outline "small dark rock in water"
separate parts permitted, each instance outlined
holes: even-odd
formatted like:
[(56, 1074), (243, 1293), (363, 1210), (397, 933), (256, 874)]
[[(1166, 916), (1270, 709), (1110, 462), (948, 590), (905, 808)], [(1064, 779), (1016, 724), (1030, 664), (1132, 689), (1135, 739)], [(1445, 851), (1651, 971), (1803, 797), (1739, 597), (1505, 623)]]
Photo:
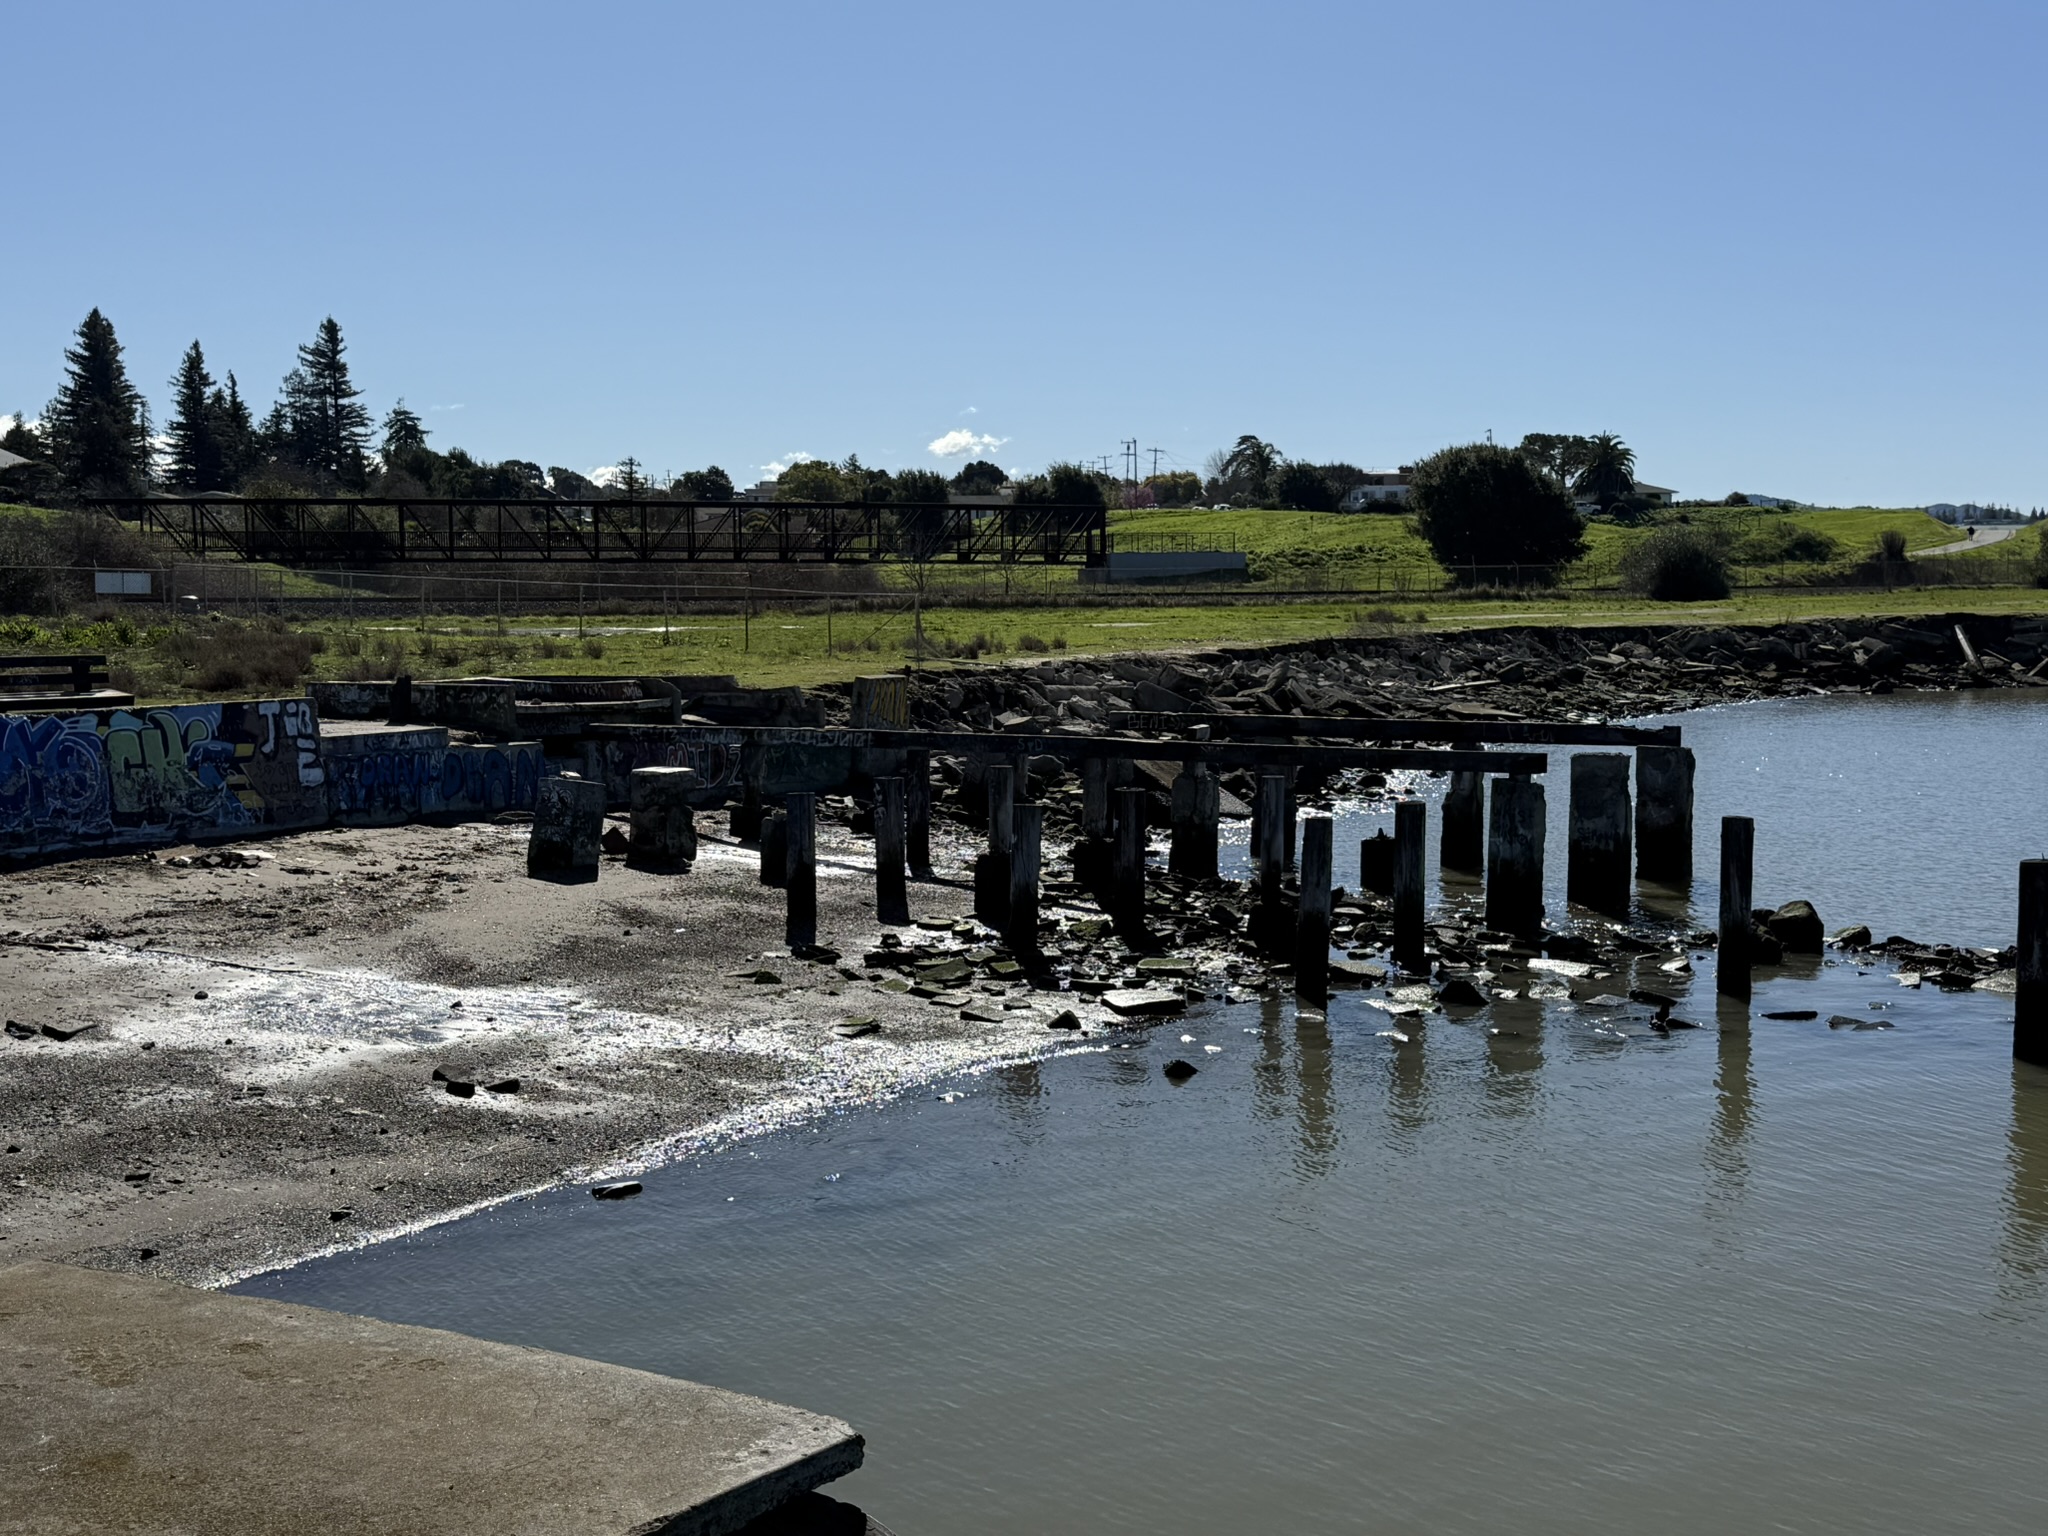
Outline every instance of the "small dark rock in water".
[(1781, 1021), (1809, 1021), (1819, 1018), (1817, 1010), (1781, 1010), (1768, 1012), (1762, 1015), (1766, 1020)]
[(208, 1000), (208, 992), (201, 990), (194, 993), (195, 1000)]
[(1823, 950), (1825, 934), (1821, 920), (1812, 904), (1803, 900), (1796, 900), (1784, 904), (1771, 913), (1766, 922), (1768, 929), (1788, 953), (1820, 954)]
[(1694, 1030), (1703, 1027), (1697, 1023), (1676, 1017), (1660, 1015), (1657, 1021), (1667, 1030)]
[(1190, 1063), (1182, 1059), (1175, 1058), (1164, 1065), (1162, 1070), (1167, 1079), (1174, 1082), (1183, 1082), (1198, 1074), (1198, 1069)]
[(1840, 930), (1831, 937), (1829, 942), (1839, 948), (1848, 949), (1869, 948), (1872, 942), (1871, 930), (1866, 925), (1856, 925)]
[(639, 1181), (628, 1180), (592, 1186), (591, 1191), (594, 1198), (601, 1200), (622, 1200), (635, 1197), (642, 1192), (643, 1186)]
[(487, 1091), (496, 1094), (517, 1094), (521, 1088), (521, 1080), (516, 1077), (507, 1077), (483, 1085)]
[(1078, 1015), (1071, 1009), (1063, 1009), (1048, 1022), (1047, 1028), (1057, 1030), (1079, 1030), (1082, 1026)]
[(1489, 1000), (1485, 993), (1471, 980), (1463, 977), (1453, 977), (1444, 983), (1437, 994), (1438, 1001), (1448, 1006), (1478, 1007), (1486, 1005)]
[(1830, 1029), (1852, 1029), (1860, 1031), (1888, 1030), (1894, 1027), (1887, 1021), (1858, 1018), (1853, 1016), (1833, 1015), (1827, 1021)]
[(1665, 994), (1646, 989), (1631, 989), (1629, 996), (1631, 1001), (1655, 1008), (1661, 1013), (1668, 1013), (1678, 1005), (1678, 999)]

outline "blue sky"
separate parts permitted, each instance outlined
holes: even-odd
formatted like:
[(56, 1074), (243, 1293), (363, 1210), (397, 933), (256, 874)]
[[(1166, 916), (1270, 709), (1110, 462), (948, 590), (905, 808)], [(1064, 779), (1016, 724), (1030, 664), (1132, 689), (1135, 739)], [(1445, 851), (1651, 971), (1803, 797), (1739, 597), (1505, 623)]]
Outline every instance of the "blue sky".
[(1745, 488), (1827, 503), (1992, 500), (2047, 505), (2042, 67), (2048, 6), (2000, 3), (1642, 3), (886, 4), (112, 5), (79, 1), (13, 10), (4, 25), (10, 197), (0, 240), (0, 409), (37, 412), (55, 389), (67, 336), (94, 304), (114, 319), (135, 377), (161, 410), (179, 353), (193, 337), (262, 404), (324, 314), (342, 321), (358, 380), (378, 412), (403, 395), (443, 445), (585, 469), (633, 454), (656, 473), (720, 463), (743, 482), (794, 452), (950, 468), (928, 445), (972, 433), (1007, 467), (1113, 454), (1127, 437), (1181, 466), (1250, 431), (1294, 456), (1388, 466), (1491, 432), (1617, 430), (1637, 449), (1643, 477), (1695, 495)]

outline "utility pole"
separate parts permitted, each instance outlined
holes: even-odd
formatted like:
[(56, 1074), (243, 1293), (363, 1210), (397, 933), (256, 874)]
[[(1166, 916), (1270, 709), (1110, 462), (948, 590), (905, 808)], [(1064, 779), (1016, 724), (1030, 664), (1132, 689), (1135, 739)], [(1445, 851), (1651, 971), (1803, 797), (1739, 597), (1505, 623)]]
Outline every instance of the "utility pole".
[(1160, 456), (1163, 450), (1155, 446), (1148, 450), (1152, 457), (1152, 463), (1151, 478), (1156, 479), (1158, 475), (1158, 465)]

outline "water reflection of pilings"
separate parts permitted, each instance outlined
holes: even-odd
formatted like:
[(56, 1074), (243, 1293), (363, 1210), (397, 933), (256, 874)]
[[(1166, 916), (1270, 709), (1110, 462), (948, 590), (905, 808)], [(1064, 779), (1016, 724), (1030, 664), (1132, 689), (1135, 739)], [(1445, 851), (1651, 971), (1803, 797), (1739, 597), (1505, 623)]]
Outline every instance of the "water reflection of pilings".
[(1544, 1064), (1542, 1004), (1525, 999), (1497, 999), (1489, 1013), (1485, 1042), (1486, 1068), (1483, 1080), (1484, 1105), (1489, 1113), (1517, 1117), (1529, 1113), (1539, 1102), (1542, 1089), (1540, 1070)]
[(1999, 1293), (2007, 1301), (2038, 1301), (2048, 1280), (2048, 1069), (2024, 1063), (2014, 1063), (2012, 1070), (2012, 1108), (2008, 1134), (2007, 1173), (2000, 1258), (2002, 1276)]
[(1255, 1116), (1269, 1120), (1293, 1119), (1295, 1130), (1295, 1168), (1304, 1178), (1327, 1175), (1335, 1169), (1339, 1137), (1334, 1095), (1331, 1036), (1325, 1019), (1314, 1010), (1294, 1007), (1277, 992), (1262, 999), (1258, 1058), (1252, 1069)]
[(1299, 1130), (1296, 1158), (1296, 1170), (1306, 1179), (1328, 1174), (1335, 1168), (1338, 1139), (1333, 1099), (1331, 1039), (1325, 1016), (1310, 1010), (1303, 1010), (1297, 1015), (1296, 1030)]
[(1715, 1085), (1716, 1098), (1705, 1162), (1711, 1195), (1718, 1206), (1731, 1207), (1739, 1203), (1746, 1192), (1749, 1177), (1748, 1144), (1756, 1121), (1751, 1034), (1747, 1007), (1724, 999), (1719, 1009)]
[(1038, 1061), (1025, 1061), (997, 1067), (991, 1075), (998, 1090), (997, 1100), (1022, 1128), (1042, 1131), (1048, 1111), (1040, 1067)]

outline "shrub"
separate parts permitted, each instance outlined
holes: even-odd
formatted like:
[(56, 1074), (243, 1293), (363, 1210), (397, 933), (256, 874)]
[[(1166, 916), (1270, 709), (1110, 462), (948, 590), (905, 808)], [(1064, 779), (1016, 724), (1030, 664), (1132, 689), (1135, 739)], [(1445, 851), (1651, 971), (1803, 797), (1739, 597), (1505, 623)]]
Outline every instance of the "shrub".
[(1773, 521), (1749, 531), (1736, 546), (1733, 557), (1741, 564), (1824, 563), (1837, 557), (1841, 549), (1834, 539), (1820, 532), (1781, 521)]
[(185, 671), (185, 685), (208, 693), (291, 688), (312, 670), (312, 658), (320, 649), (318, 637), (291, 631), (276, 620), (250, 624), (224, 623), (166, 631), (158, 641), (157, 651)]
[(1693, 527), (1669, 526), (1649, 535), (1622, 557), (1620, 572), (1624, 588), (1659, 601), (1696, 601), (1726, 598), (1731, 590), (1727, 556), (1723, 542), (1706, 531)]
[(1483, 443), (1445, 449), (1415, 464), (1410, 476), (1410, 499), (1417, 531), (1430, 545), (1438, 563), (1458, 581), (1498, 580), (1501, 567), (1535, 568), (1519, 575), (1517, 579), (1539, 580), (1557, 565), (1576, 559), (1585, 549), (1583, 524), (1565, 490), (1516, 451)]
[(1050, 648), (1046, 641), (1034, 634), (1025, 633), (1019, 636), (1016, 643), (1019, 651), (1031, 653), (1046, 653)]
[(591, 659), (600, 659), (604, 656), (606, 649), (606, 641), (600, 636), (589, 636), (582, 642), (581, 649), (584, 656)]
[(1908, 559), (1908, 547), (1906, 535), (1899, 529), (1885, 529), (1879, 533), (1876, 546), (1878, 559), (1886, 563), (1899, 563)]
[(538, 652), (541, 657), (549, 659), (557, 659), (567, 654), (567, 649), (561, 639), (553, 635), (542, 635), (538, 642)]
[(1064, 634), (1056, 634), (1051, 640), (1051, 649), (1055, 651), (1065, 651), (1068, 647), (1068, 642)]

